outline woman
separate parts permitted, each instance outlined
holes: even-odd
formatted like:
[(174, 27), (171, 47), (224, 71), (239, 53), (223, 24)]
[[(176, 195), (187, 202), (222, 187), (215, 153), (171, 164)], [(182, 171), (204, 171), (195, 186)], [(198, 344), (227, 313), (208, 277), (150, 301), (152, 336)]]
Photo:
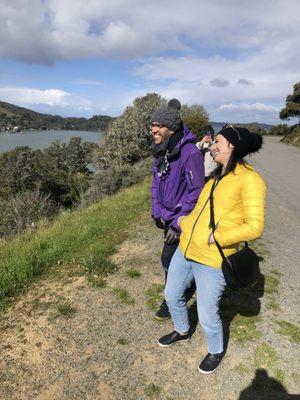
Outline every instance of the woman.
[[(165, 297), (172, 317), (175, 330), (159, 339), (157, 343), (161, 346), (168, 346), (181, 341), (186, 341), (190, 339), (187, 307), (183, 294), (186, 286), (189, 286), (191, 280), (195, 278), (197, 289), (197, 305), (199, 320), (205, 334), (208, 349), (208, 353), (198, 367), (199, 371), (206, 374), (213, 372), (219, 365), (224, 355), (222, 323), (219, 314), (219, 301), (226, 285), (221, 268), (222, 258), (215, 244), (215, 240), (220, 244), (226, 257), (238, 251), (239, 243), (257, 239), (262, 235), (264, 224), (265, 202), (265, 184), (259, 174), (249, 165), (244, 162), (243, 157), (249, 154), (257, 152), (262, 146), (262, 137), (257, 134), (252, 134), (245, 128), (234, 127), (226, 124), (217, 136), (211, 150), (218, 166), (214, 174), (214, 179), (209, 180), (202, 191), (195, 208), (188, 216), (182, 217), (180, 224), (181, 229), (180, 244), (172, 259), (165, 291)], [(215, 185), (214, 194), (214, 212), (216, 224), (216, 229), (213, 234), (210, 225), (210, 215), (209, 196), (213, 184)]]

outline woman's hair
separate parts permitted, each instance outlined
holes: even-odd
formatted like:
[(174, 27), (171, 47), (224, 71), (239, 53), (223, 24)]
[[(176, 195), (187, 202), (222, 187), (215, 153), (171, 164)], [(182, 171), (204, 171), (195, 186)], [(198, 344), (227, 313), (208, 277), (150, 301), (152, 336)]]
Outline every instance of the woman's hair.
[(223, 173), (222, 175), (222, 170), (223, 166), (221, 164), (216, 167), (214, 171), (213, 170), (210, 176), (211, 177), (217, 177), (224, 176), (230, 173), (230, 172), (234, 172), (237, 165), (237, 164), (241, 164), (246, 167), (245, 161), (244, 160), (240, 153), (239, 153), (234, 147), (230, 157), (230, 158), (226, 166), (224, 175)]

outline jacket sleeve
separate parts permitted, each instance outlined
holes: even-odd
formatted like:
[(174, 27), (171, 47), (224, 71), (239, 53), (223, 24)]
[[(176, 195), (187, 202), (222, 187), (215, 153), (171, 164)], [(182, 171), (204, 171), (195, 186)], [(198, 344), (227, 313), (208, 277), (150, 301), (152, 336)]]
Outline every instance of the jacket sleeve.
[(264, 181), (257, 173), (247, 175), (241, 186), (241, 198), (243, 214), (243, 223), (236, 227), (220, 231), (216, 230), (214, 234), (215, 239), (217, 240), (222, 247), (233, 245), (241, 242), (254, 240), (259, 238), (262, 235), (264, 227), (265, 209), (266, 187)]
[(185, 177), (187, 185), (187, 192), (183, 203), (175, 217), (170, 226), (175, 233), (180, 234), (181, 230), (178, 224), (178, 218), (181, 216), (185, 216), (189, 214), (194, 208), (196, 204), (202, 189), (205, 183), (204, 170), (204, 162), (202, 152), (198, 150), (189, 154), (185, 167)]
[(157, 195), (156, 180), (156, 171), (155, 162), (154, 160), (152, 170), (153, 172), (153, 176), (151, 188), (151, 214), (152, 218), (162, 217), (161, 216), (161, 210), (159, 202)]

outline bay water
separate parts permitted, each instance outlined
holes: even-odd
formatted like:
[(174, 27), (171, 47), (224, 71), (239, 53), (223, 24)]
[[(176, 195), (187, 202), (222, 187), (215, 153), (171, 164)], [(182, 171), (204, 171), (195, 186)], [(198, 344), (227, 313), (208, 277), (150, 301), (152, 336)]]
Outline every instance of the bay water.
[(27, 146), (33, 149), (41, 149), (49, 147), (53, 142), (58, 140), (64, 143), (68, 143), (71, 137), (77, 136), (81, 137), (82, 141), (83, 142), (87, 141), (99, 144), (103, 136), (103, 132), (80, 131), (62, 130), (45, 130), (41, 131), (37, 130), (30, 131), (26, 131), (21, 133), (8, 133), (0, 132), (0, 153), (12, 150), (16, 147)]

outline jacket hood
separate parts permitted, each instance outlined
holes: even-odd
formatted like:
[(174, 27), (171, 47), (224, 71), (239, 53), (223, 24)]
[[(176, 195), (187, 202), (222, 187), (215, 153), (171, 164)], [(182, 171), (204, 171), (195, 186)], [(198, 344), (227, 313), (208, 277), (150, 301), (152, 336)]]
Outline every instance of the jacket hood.
[(245, 161), (245, 165), (238, 163), (236, 166), (235, 170), (233, 171), (235, 174), (244, 173), (246, 168), (246, 170), (248, 170), (253, 171), (254, 169), (252, 165), (246, 162)]
[(197, 139), (196, 138), (194, 134), (184, 125), (183, 129), (184, 135), (183, 137), (177, 145), (176, 147), (180, 147), (180, 148), (186, 144), (187, 143), (195, 143)]

